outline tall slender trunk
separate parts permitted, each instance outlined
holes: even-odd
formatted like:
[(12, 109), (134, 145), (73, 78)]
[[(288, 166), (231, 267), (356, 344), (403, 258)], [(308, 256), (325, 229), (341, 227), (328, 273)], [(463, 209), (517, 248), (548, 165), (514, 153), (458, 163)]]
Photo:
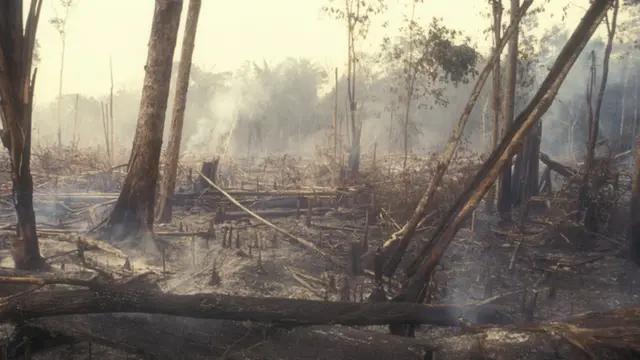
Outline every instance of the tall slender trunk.
[[(360, 2), (356, 2), (357, 12), (347, 17), (348, 25), (348, 74), (347, 79), (348, 87), (347, 91), (349, 106), (351, 133), (351, 144), (348, 162), (348, 169), (350, 174), (354, 174), (359, 171), (360, 159), (360, 147), (361, 127), (357, 123), (356, 113), (357, 109), (356, 92), (356, 81), (357, 65), (355, 49), (356, 25), (359, 14)], [(350, 3), (346, 2), (347, 9), (347, 14), (350, 14)]]
[[(503, 132), (507, 133), (514, 119), (515, 105), (515, 94), (517, 78), (518, 46), (518, 40), (519, 32), (518, 29), (510, 41), (508, 47), (506, 78), (506, 88), (504, 97), (503, 118)], [(500, 178), (500, 187), (498, 201), (498, 210), (502, 219), (507, 220), (511, 218), (511, 209), (513, 202), (511, 191), (512, 184), (511, 167), (511, 159), (508, 159)], [(511, 0), (511, 18), (513, 18), (519, 6), (519, 0)]]
[(23, 29), (23, 1), (0, 1), (0, 28), (7, 30), (0, 32), (0, 62), (4, 68), (0, 73), (0, 102), (2, 126), (0, 133), (0, 139), (9, 152), (17, 222), (16, 238), (13, 243), (12, 256), (16, 268), (32, 270), (42, 268), (45, 264), (40, 254), (36, 228), (36, 221), (33, 205), (33, 182), (30, 170), (32, 117), (33, 96), (36, 72), (31, 73), (31, 64), (37, 27), (42, 1), (32, 1), (26, 23)]
[[(501, 78), (501, 63), (499, 58), (493, 69), (493, 88), (492, 105), (493, 123), (491, 145), (493, 150), (497, 147), (500, 134), (500, 112)], [(492, 4), (493, 27), (494, 35), (494, 49), (497, 49), (501, 39), (501, 20), (503, 9), (501, 0), (494, 0)], [(487, 213), (493, 213), (494, 203), (495, 199), (496, 185), (495, 183), (490, 189), (485, 199), (486, 203), (486, 209)]]
[(409, 132), (410, 118), (411, 98), (413, 95), (412, 91), (409, 91), (407, 97), (406, 105), (403, 123), (403, 145), (404, 149), (403, 158), (403, 170), (405, 170), (407, 166), (408, 156), (409, 150), (410, 134)]
[(629, 213), (629, 229), (627, 243), (628, 241), (629, 249), (630, 259), (640, 267), (640, 136), (636, 137), (635, 150), (635, 161), (633, 171), (633, 181)]
[(581, 187), (579, 196), (580, 208), (579, 215), (584, 219), (581, 219), (588, 230), (592, 232), (597, 232), (597, 206), (592, 199), (594, 191), (598, 191), (598, 189), (592, 189), (590, 183), (590, 177), (595, 161), (595, 153), (600, 123), (600, 117), (603, 100), (608, 80), (610, 59), (617, 26), (617, 19), (619, 4), (618, 0), (614, 0), (612, 8), (613, 9), (611, 22), (608, 21), (608, 17), (605, 17), (608, 31), (608, 37), (606, 46), (604, 52), (602, 76), (599, 89), (596, 100), (595, 109), (593, 113), (593, 121), (590, 127), (590, 133), (585, 164), (583, 183)]
[(624, 134), (625, 126), (625, 116), (626, 110), (625, 106), (628, 81), (630, 76), (626, 75), (629, 73), (629, 64), (630, 60), (628, 60), (624, 67), (622, 72), (623, 80), (623, 84), (621, 100), (621, 107), (620, 111), (621, 111), (620, 119), (619, 136), (622, 140)]
[(633, 126), (632, 130), (633, 138), (631, 139), (635, 139), (638, 135), (638, 89), (639, 91), (638, 84), (638, 69), (634, 67), (634, 88), (633, 86), (634, 101)]
[(57, 103), (58, 107), (57, 112), (57, 117), (58, 127), (57, 132), (58, 146), (62, 148), (62, 101), (63, 79), (64, 65), (66, 44), (65, 35), (63, 32), (61, 35), (62, 39), (61, 42), (62, 46), (60, 63), (59, 74), (59, 78), (58, 101)]
[(338, 98), (339, 100), (338, 93), (338, 68), (335, 68), (334, 75), (335, 87), (334, 85), (335, 90), (333, 116), (333, 135), (334, 145), (333, 143), (334, 149), (334, 159), (333, 159), (336, 164), (339, 163), (338, 158), (338, 135), (339, 131), (338, 126)]
[(108, 220), (107, 227), (110, 236), (119, 239), (153, 230), (155, 197), (161, 151), (165, 117), (169, 92), (173, 60), (183, 0), (156, 0), (150, 38), (145, 78), (141, 96), (140, 110), (129, 163), (129, 168), (120, 195)]
[[(162, 179), (160, 189), (160, 199), (158, 205), (158, 221), (161, 223), (167, 223), (171, 222), (172, 214), (172, 199), (174, 194), (181, 143), (183, 125), (186, 107), (191, 65), (192, 65), (192, 56), (195, 45), (195, 41), (200, 10), (202, 0), (190, 0), (188, 10), (182, 46), (181, 55), (176, 83), (170, 136), (168, 145), (166, 151), (166, 160), (164, 168), (165, 173)], [(251, 136), (251, 132), (247, 133)]]

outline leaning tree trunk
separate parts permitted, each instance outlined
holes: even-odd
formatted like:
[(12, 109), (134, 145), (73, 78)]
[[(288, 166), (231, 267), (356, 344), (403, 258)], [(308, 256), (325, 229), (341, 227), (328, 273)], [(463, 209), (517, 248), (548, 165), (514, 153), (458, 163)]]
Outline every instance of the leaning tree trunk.
[(608, 312), (583, 314), (564, 319), (560, 322), (503, 326), (470, 324), (459, 331), (433, 332), (419, 340), (348, 327), (323, 325), (291, 327), (268, 324), (211, 319), (198, 319), (152, 314), (106, 314), (53, 316), (21, 322), (11, 335), (7, 345), (7, 352), (13, 358), (24, 358), (25, 353), (43, 355), (54, 346), (60, 347), (80, 341), (97, 343), (135, 355), (144, 354), (146, 359), (169, 360), (181, 359), (306, 360), (330, 360), (339, 359), (362, 360), (458, 360), (462, 359), (503, 360), (588, 360), (599, 359), (616, 360), (637, 359), (640, 353), (638, 308), (628, 308)]
[(130, 234), (153, 230), (155, 194), (158, 176), (158, 168), (161, 151), (163, 131), (172, 69), (172, 65), (183, 0), (156, 0), (150, 38), (147, 63), (145, 67), (146, 72), (141, 97), (139, 117), (129, 162), (129, 168), (120, 195), (108, 220), (108, 228), (110, 235), (116, 238), (122, 238)]
[(161, 195), (158, 206), (158, 222), (165, 223), (171, 222), (172, 214), (172, 199), (176, 182), (177, 170), (186, 105), (189, 80), (198, 21), (201, 5), (201, 0), (190, 0), (188, 10), (183, 40), (181, 57), (177, 77), (173, 110), (171, 129), (171, 133), (166, 151), (165, 173), (162, 179), (160, 190)]
[(407, 285), (403, 291), (405, 301), (421, 303), (424, 299), (425, 286), (433, 271), (464, 221), (485, 194), (509, 161), (521, 147), (525, 136), (548, 110), (571, 68), (604, 17), (611, 0), (594, 0), (583, 18), (561, 51), (540, 88), (522, 113), (518, 115), (511, 127), (506, 132), (498, 147), (492, 153), (471, 182), (457, 199), (455, 203), (447, 212), (433, 233), (426, 250), (421, 250), (421, 257), (414, 259), (415, 266)]
[(442, 179), (453, 159), (457, 148), (461, 140), (467, 121), (493, 66), (499, 62), (500, 55), (510, 36), (515, 35), (516, 23), (520, 21), (532, 3), (532, 0), (526, 0), (518, 11), (516, 16), (505, 32), (502, 38), (495, 48), (485, 67), (479, 75), (477, 81), (457, 123), (452, 132), (442, 153), (427, 189), (411, 217), (402, 229), (394, 233), (391, 238), (383, 244), (383, 259), (388, 253), (392, 254), (384, 268), (384, 275), (391, 278), (396, 270), (417, 229), (425, 217), (428, 206), (433, 200), (434, 195), (439, 186)]
[(3, 144), (9, 151), (11, 167), (11, 175), (15, 197), (15, 205), (17, 216), (17, 237), (14, 242), (12, 254), (16, 269), (35, 269), (44, 266), (44, 261), (40, 255), (36, 227), (36, 221), (33, 206), (33, 180), (30, 172), (31, 120), (35, 73), (31, 78), (31, 64), (36, 30), (42, 2), (32, 1), (24, 30), (23, 26), (23, 1), (0, 1), (0, 82), (1, 114), (3, 128), (0, 135)]
[[(510, 40), (508, 50), (506, 76), (506, 89), (504, 98), (503, 117), (503, 130), (505, 135), (514, 119), (515, 107), (515, 94), (517, 78), (518, 48), (518, 40), (519, 30), (515, 34)], [(498, 201), (498, 210), (502, 219), (506, 220), (511, 218), (511, 208), (513, 204), (513, 200), (511, 194), (512, 179), (511, 174), (511, 160), (509, 159), (501, 174), (500, 181)], [(519, 7), (519, 0), (511, 0), (511, 14), (512, 20), (515, 15), (515, 13)]]

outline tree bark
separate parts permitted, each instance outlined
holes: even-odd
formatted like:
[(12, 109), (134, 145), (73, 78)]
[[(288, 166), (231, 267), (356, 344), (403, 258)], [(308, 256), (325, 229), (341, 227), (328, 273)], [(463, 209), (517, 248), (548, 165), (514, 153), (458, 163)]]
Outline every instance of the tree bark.
[(106, 226), (110, 235), (116, 239), (121, 239), (133, 234), (153, 230), (155, 195), (158, 176), (165, 116), (167, 105), (174, 53), (183, 0), (156, 0), (152, 24), (147, 63), (145, 67), (145, 77), (141, 97), (140, 110), (130, 158), (128, 172), (121, 192)]
[(538, 188), (539, 166), (539, 153), (541, 137), (541, 125), (539, 122), (531, 131), (525, 139), (523, 148), (516, 159), (514, 170), (512, 177), (512, 193), (511, 193), (513, 205), (524, 205), (525, 214), (527, 205), (528, 199), (537, 195)]
[(512, 323), (511, 318), (492, 306), (470, 306), (414, 304), (405, 304), (396, 302), (374, 303), (335, 302), (308, 300), (249, 297), (212, 294), (174, 295), (127, 285), (110, 285), (99, 286), (90, 290), (56, 290), (35, 292), (31, 294), (8, 299), (0, 305), (0, 322), (18, 322), (29, 319), (62, 315), (112, 313), (135, 313), (162, 314), (186, 317), (241, 321), (277, 323), (289, 326), (335, 324), (355, 326), (411, 323), (444, 326), (458, 326), (458, 316), (476, 319), (481, 323)]
[(45, 265), (40, 253), (36, 229), (36, 221), (33, 205), (33, 182), (30, 170), (31, 148), (32, 113), (35, 73), (31, 77), (31, 64), (36, 31), (42, 2), (32, 2), (30, 8), (25, 28), (23, 30), (23, 1), (6, 1), (0, 3), (0, 94), (2, 111), (1, 115), (3, 128), (0, 135), (3, 144), (9, 152), (16, 213), (18, 222), (16, 238), (13, 243), (12, 256), (17, 269), (38, 269)]
[[(104, 315), (51, 317), (30, 321), (26, 327), (19, 328), (12, 337), (22, 340), (26, 334), (30, 344), (42, 343), (52, 335), (59, 339), (63, 337), (96, 343), (134, 354), (143, 354), (148, 359), (160, 360), (251, 359), (260, 360), (271, 359), (294, 360), (378, 359), (383, 360), (422, 360), (429, 351), (428, 345), (414, 339), (395, 337), (382, 333), (337, 326), (316, 326), (291, 329), (268, 325), (215, 320), (191, 319), (160, 315), (144, 315), (138, 314), (112, 315)], [(10, 344), (8, 350), (16, 356), (24, 355), (25, 349), (18, 344)], [(30, 349), (33, 354), (36, 349)]]
[[(220, 157), (217, 157), (211, 161), (204, 161), (201, 167), (201, 173), (209, 179), (215, 183), (217, 183), (217, 171), (219, 164)], [(196, 185), (196, 190), (199, 194), (203, 191), (207, 189), (212, 190), (212, 188), (202, 176), (199, 176)], [(256, 191), (260, 191), (257, 188)]]
[(539, 160), (549, 167), (549, 169), (570, 180), (575, 176), (578, 172), (571, 168), (556, 161), (551, 159), (548, 155), (544, 153), (539, 153)]
[(358, 124), (356, 113), (358, 109), (356, 97), (356, 85), (357, 61), (355, 45), (357, 34), (356, 26), (360, 20), (360, 2), (356, 2), (356, 9), (352, 9), (352, 2), (345, 2), (346, 8), (348, 32), (348, 58), (347, 91), (349, 106), (349, 117), (351, 128), (351, 143), (348, 161), (348, 171), (350, 177), (359, 172), (361, 146), (360, 142), (362, 129), (362, 124)]
[(176, 84), (170, 137), (166, 152), (165, 172), (160, 187), (160, 197), (158, 205), (158, 221), (161, 223), (170, 223), (172, 216), (172, 207), (171, 200), (174, 194), (181, 143), (183, 125), (186, 106), (192, 60), (192, 56), (195, 45), (195, 41), (199, 16), (201, 5), (201, 0), (190, 0), (187, 15), (186, 23), (183, 38), (181, 57), (178, 69)]
[(213, 358), (262, 360), (267, 359), (300, 360), (368, 359), (395, 360), (448, 360), (471, 359), (496, 360), (510, 359), (515, 360), (584, 360), (603, 359), (616, 360), (637, 359), (640, 354), (640, 321), (637, 307), (602, 313), (590, 313), (571, 318), (561, 323), (537, 324), (503, 327), (473, 326), (454, 335), (432, 336), (421, 340), (387, 335), (376, 332), (336, 326), (315, 326), (294, 328), (216, 320), (190, 319), (169, 316), (132, 314), (120, 315), (62, 316), (29, 321), (11, 337), (17, 341), (9, 344), (9, 349), (15, 356), (24, 354), (24, 344), (41, 344), (48, 336), (67, 336), (61, 340), (74, 339), (93, 342), (120, 349), (133, 354), (143, 354), (152, 359), (209, 359)]
[[(498, 60), (495, 64), (493, 70), (492, 107), (493, 120), (492, 123), (492, 130), (491, 145), (493, 150), (497, 147), (500, 134), (500, 112), (501, 78), (501, 63), (500, 58), (502, 50), (498, 54)], [(493, 0), (492, 5), (493, 28), (495, 48), (495, 52), (501, 39), (501, 21), (503, 9), (501, 0)], [(486, 207), (486, 212), (490, 214), (493, 213), (495, 199), (496, 185), (494, 184), (489, 191), (485, 199)]]
[(485, 194), (509, 161), (520, 150), (524, 137), (550, 107), (560, 87), (574, 63), (604, 17), (611, 0), (595, 0), (561, 51), (540, 88), (522, 113), (520, 113), (501, 141), (499, 147), (493, 151), (483, 166), (446, 214), (434, 231), (428, 246), (415, 261), (419, 265), (413, 273), (405, 292), (405, 300), (422, 302), (426, 284), (435, 267), (450, 244), (463, 222)]
[[(515, 94), (517, 79), (518, 49), (518, 39), (519, 31), (516, 31), (515, 35), (511, 37), (508, 48), (506, 76), (506, 88), (504, 97), (503, 118), (503, 134), (507, 133), (514, 119), (515, 105)], [(508, 220), (511, 218), (511, 209), (513, 204), (513, 200), (511, 195), (512, 179), (511, 159), (508, 160), (501, 174), (500, 179), (498, 202), (498, 209), (501, 219)], [(513, 18), (519, 6), (519, 0), (510, 0), (511, 8), (511, 18)]]

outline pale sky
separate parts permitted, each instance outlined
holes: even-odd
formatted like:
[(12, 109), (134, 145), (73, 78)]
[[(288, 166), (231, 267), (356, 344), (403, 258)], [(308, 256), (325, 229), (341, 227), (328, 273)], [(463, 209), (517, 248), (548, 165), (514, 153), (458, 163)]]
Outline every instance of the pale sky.
[[(219, 71), (236, 70), (245, 60), (276, 62), (289, 57), (304, 57), (313, 59), (328, 67), (342, 66), (346, 58), (345, 25), (322, 14), (320, 10), (329, 0), (203, 0), (194, 55), (194, 63), (208, 69)], [(113, 58), (115, 88), (137, 84), (142, 78), (154, 5), (154, 0), (76, 0), (68, 17), (63, 93), (79, 93), (98, 97), (109, 91), (109, 57)], [(44, 0), (38, 31), (41, 59), (36, 87), (36, 102), (51, 101), (58, 95), (58, 88), (61, 44), (59, 35), (48, 19), (62, 15), (62, 8), (57, 0)], [(489, 48), (481, 32), (487, 21), (480, 13), (488, 9), (487, 0), (426, 0), (416, 8), (416, 17), (428, 19), (434, 16), (443, 18), (446, 25), (467, 32), (484, 50)], [(560, 21), (560, 9), (569, 2), (565, 0), (555, 0), (540, 20), (543, 28)], [(401, 1), (387, 0), (392, 4), (384, 17), (391, 22), (391, 28), (397, 27), (403, 13), (410, 11)], [(588, 0), (575, 0), (565, 24), (573, 29), (588, 6)], [(179, 60), (179, 50), (189, 0), (185, 0), (175, 61)], [(385, 31), (379, 27), (374, 27), (370, 35), (370, 43), (378, 44)], [(559, 14), (551, 19), (550, 13)]]

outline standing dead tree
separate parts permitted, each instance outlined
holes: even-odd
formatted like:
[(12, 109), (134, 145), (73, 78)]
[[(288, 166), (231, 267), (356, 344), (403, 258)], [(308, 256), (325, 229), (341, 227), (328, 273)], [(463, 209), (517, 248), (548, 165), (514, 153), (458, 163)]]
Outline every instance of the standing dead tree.
[[(501, 76), (500, 52), (494, 66), (493, 71), (492, 98), (492, 112), (493, 114), (491, 144), (492, 150), (496, 148), (498, 144), (498, 140), (500, 132), (499, 129), (500, 112)], [(496, 51), (501, 39), (501, 31), (502, 15), (503, 9), (501, 0), (491, 0), (492, 10), (492, 14), (494, 42), (494, 51)], [(486, 208), (487, 213), (492, 213), (494, 205), (496, 188), (495, 186), (490, 189), (485, 200)]]
[(171, 221), (172, 215), (172, 207), (171, 200), (174, 194), (180, 150), (185, 111), (186, 107), (192, 56), (195, 45), (195, 41), (198, 21), (201, 5), (201, 0), (190, 0), (188, 9), (184, 35), (183, 40), (181, 57), (178, 69), (173, 110), (170, 139), (166, 151), (165, 166), (160, 188), (160, 197), (157, 209), (158, 221), (166, 223)]
[[(465, 189), (442, 219), (429, 242), (413, 262), (407, 272), (410, 277), (403, 296), (406, 302), (420, 302), (424, 300), (426, 285), (433, 271), (464, 221), (495, 181), (508, 162), (521, 148), (525, 136), (551, 106), (560, 87), (581, 52), (605, 16), (612, 0), (594, 0), (590, 7), (558, 56), (541, 86), (523, 112), (520, 113), (504, 136), (499, 145), (492, 153), (472, 181)], [(403, 329), (395, 333), (402, 335), (410, 335), (413, 330), (407, 331)]]
[[(387, 8), (383, 0), (338, 0), (344, 1), (343, 6), (328, 6), (323, 8), (324, 11), (337, 19), (345, 21), (347, 26), (348, 59), (347, 60), (347, 94), (349, 106), (349, 122), (351, 133), (351, 144), (348, 163), (348, 169), (350, 173), (355, 173), (359, 171), (360, 157), (360, 140), (362, 128), (362, 124), (358, 123), (356, 114), (358, 109), (358, 103), (356, 99), (356, 79), (358, 60), (356, 45), (359, 39), (363, 39), (367, 36), (372, 16), (380, 13)], [(336, 0), (330, 0), (332, 4)]]
[[(60, 4), (63, 8), (64, 13), (62, 17), (56, 16), (48, 21), (54, 26), (60, 37), (61, 45), (59, 75), (58, 102), (57, 100), (58, 111), (57, 115), (58, 127), (57, 131), (58, 145), (60, 148), (62, 145), (62, 99), (63, 81), (64, 67), (66, 44), (66, 27), (70, 9), (73, 4), (73, 0), (60, 0)], [(73, 142), (76, 139), (72, 139)]]
[(11, 173), (17, 217), (17, 237), (14, 242), (12, 256), (17, 269), (38, 269), (45, 264), (40, 255), (33, 204), (33, 181), (30, 170), (31, 150), (32, 109), (36, 72), (31, 74), (35, 37), (42, 1), (32, 1), (23, 28), (23, 1), (0, 1), (0, 90), (2, 127), (0, 139), (9, 152), (11, 167)]
[(130, 158), (128, 172), (118, 199), (110, 216), (107, 221), (107, 234), (118, 239), (133, 234), (153, 230), (155, 197), (164, 125), (175, 48), (183, 0), (156, 0), (151, 30), (147, 63), (145, 67), (145, 77), (142, 91), (138, 121)]
[[(510, 40), (508, 50), (506, 65), (506, 87), (504, 96), (503, 111), (503, 132), (506, 133), (513, 122), (515, 109), (515, 100), (518, 65), (518, 30)], [(509, 161), (502, 173), (500, 179), (498, 202), (498, 209), (501, 219), (506, 220), (510, 219), (513, 202), (511, 191), (512, 186), (511, 161)], [(510, 0), (511, 10), (512, 18), (519, 6), (519, 0)]]
[(599, 89), (596, 100), (595, 109), (592, 108), (591, 99), (591, 94), (588, 95), (588, 100), (589, 117), (587, 147), (587, 152), (585, 160), (584, 173), (579, 195), (580, 210), (579, 215), (586, 228), (592, 232), (597, 232), (597, 205), (593, 198), (601, 185), (597, 184), (592, 173), (594, 171), (596, 146), (600, 124), (600, 118), (601, 110), (608, 79), (609, 71), (609, 64), (616, 32), (619, 4), (618, 0), (613, 0), (611, 22), (607, 15), (605, 18), (608, 34), (607, 43), (604, 51), (602, 75)]

